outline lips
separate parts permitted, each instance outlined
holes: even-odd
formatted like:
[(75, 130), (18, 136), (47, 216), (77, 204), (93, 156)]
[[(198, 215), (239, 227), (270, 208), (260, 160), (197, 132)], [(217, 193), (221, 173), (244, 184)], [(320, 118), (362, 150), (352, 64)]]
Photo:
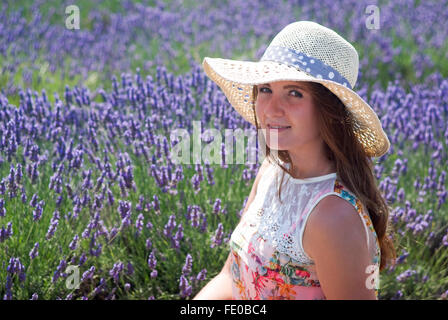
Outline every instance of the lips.
[[(291, 126), (276, 124), (267, 124), (267, 127), (270, 129), (276, 130), (285, 129), (291, 128)], [(275, 127), (277, 128), (274, 128)]]
[(268, 124), (267, 129), (268, 131), (273, 133), (276, 134), (286, 131), (290, 128), (292, 127), (290, 126), (283, 126), (280, 128), (274, 128), (271, 126), (275, 126), (277, 125), (272, 125)]

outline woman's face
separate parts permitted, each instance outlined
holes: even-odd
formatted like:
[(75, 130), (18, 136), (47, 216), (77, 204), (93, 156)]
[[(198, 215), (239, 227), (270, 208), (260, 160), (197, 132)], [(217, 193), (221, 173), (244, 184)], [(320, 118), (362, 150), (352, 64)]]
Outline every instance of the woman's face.
[[(257, 119), (260, 124), (262, 129), (267, 129), (264, 131), (267, 146), (274, 150), (301, 150), (310, 145), (321, 142), (315, 110), (310, 93), (307, 90), (307, 83), (303, 82), (287, 81), (280, 81), (257, 85), (258, 91), (257, 98), (255, 104)], [(270, 129), (271, 125), (289, 126), (291, 128), (280, 130)], [(275, 144), (276, 138), (278, 144), (276, 148)]]

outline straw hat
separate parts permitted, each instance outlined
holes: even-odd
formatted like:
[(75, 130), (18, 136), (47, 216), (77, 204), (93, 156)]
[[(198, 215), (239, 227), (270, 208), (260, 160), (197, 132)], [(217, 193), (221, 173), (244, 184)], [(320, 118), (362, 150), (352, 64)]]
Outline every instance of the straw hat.
[(278, 81), (307, 81), (320, 83), (336, 95), (352, 114), (354, 119), (354, 133), (364, 148), (368, 157), (380, 157), (389, 150), (390, 143), (375, 112), (352, 88), (355, 86), (358, 75), (359, 59), (356, 49), (336, 32), (319, 24), (309, 21), (299, 21), (288, 25), (276, 35), (258, 62), (244, 61), (205, 57), (203, 61), (203, 66), (206, 74), (211, 79), (221, 88), (231, 104), (244, 119), (255, 125), (254, 99), (252, 93), (253, 85), (268, 83)]

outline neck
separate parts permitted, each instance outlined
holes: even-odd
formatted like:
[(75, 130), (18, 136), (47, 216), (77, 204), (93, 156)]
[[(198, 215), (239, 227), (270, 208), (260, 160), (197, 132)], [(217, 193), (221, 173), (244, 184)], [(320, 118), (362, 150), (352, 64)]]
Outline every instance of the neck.
[(325, 175), (331, 173), (336, 172), (336, 167), (334, 161), (328, 160), (323, 149), (319, 149), (312, 152), (306, 151), (302, 151), (306, 148), (303, 148), (300, 153), (298, 152), (294, 152), (288, 151), (292, 162), (291, 169), (293, 178), (304, 179), (319, 176)]

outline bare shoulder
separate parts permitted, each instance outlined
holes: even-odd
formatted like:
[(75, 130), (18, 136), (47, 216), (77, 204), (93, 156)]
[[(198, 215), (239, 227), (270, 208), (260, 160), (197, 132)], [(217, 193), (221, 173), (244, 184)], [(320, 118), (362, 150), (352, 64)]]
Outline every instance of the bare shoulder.
[(366, 284), (368, 279), (366, 272), (371, 265), (371, 259), (366, 245), (365, 232), (359, 214), (350, 202), (336, 195), (328, 195), (317, 204), (314, 210), (310, 215), (306, 227), (306, 249), (304, 241), (304, 249), (314, 261), (321, 286), (327, 299), (369, 299), (376, 300), (374, 289)]
[(329, 249), (329, 242), (336, 246), (340, 246), (341, 250), (354, 242), (362, 244), (365, 242), (364, 228), (358, 213), (351, 203), (344, 199), (336, 195), (329, 195), (322, 199), (313, 210), (308, 219), (304, 233), (303, 239), (304, 249), (311, 257), (316, 256), (317, 252), (324, 252)]

